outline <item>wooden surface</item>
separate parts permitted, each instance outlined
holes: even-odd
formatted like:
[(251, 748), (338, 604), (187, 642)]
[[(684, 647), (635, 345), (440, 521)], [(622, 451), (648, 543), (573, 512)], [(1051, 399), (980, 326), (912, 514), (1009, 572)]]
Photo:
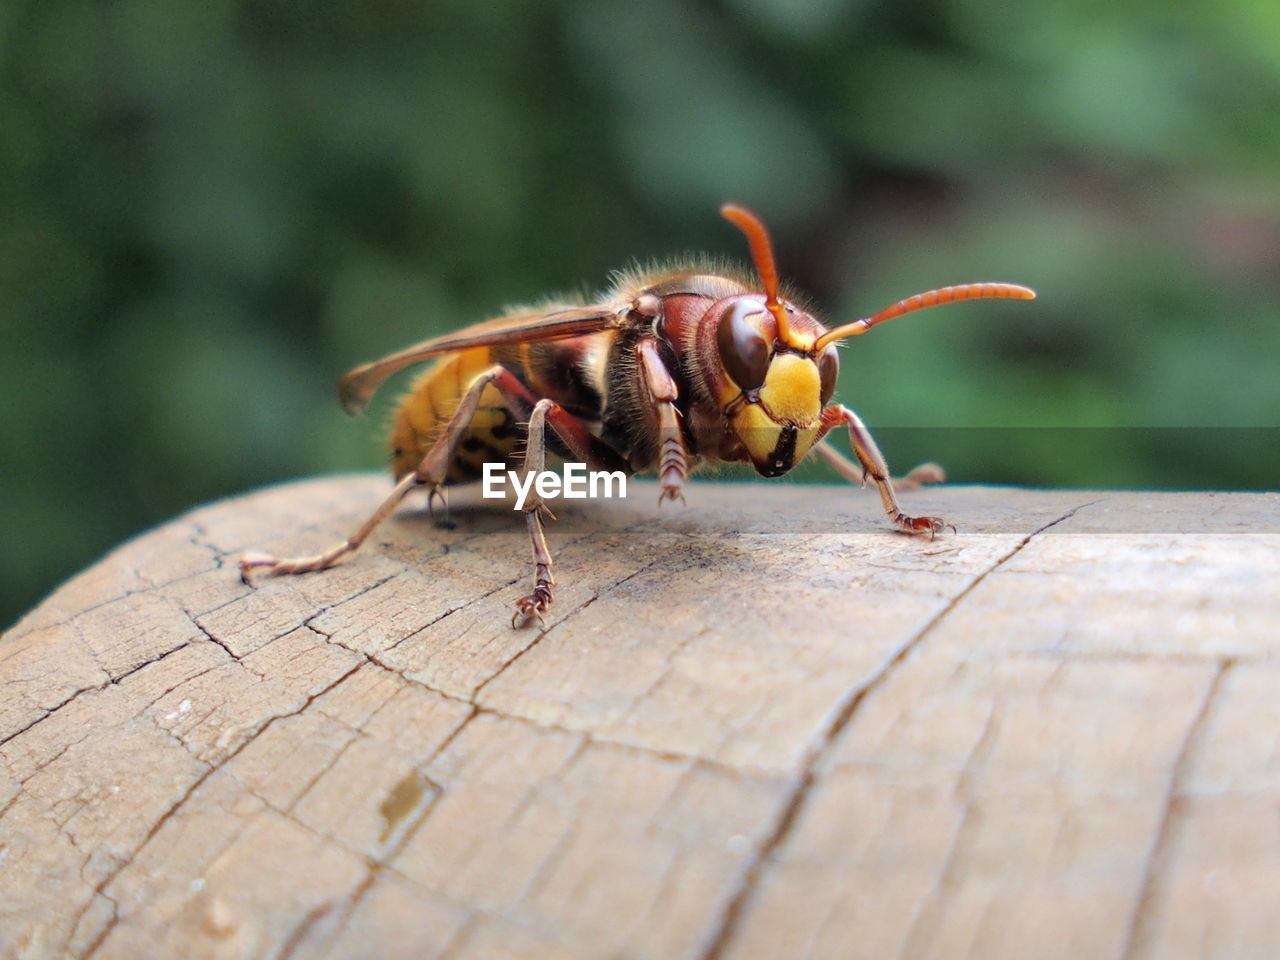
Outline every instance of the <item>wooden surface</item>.
[(1074, 493), (954, 487), (908, 495), (908, 511), (943, 514), (961, 530), (930, 543), (888, 531), (873, 494), (845, 488), (693, 483), (687, 509), (656, 508), (656, 488), (633, 486), (629, 500), (560, 506), (549, 531), (559, 590), (545, 629), (510, 629), (511, 603), (530, 587), (529, 551), (518, 514), (453, 498), (451, 531), (409, 509), (385, 525), (358, 556), (326, 572), (241, 585), (233, 558), (246, 547), (292, 552), (320, 549), (347, 532), (389, 489), (381, 476), (301, 483), (213, 505), (129, 543), (58, 591), (0, 640), (0, 955), (7, 957), (247, 957), (510, 958), (1273, 957), (1280, 954), (1280, 550), (1280, 495)]

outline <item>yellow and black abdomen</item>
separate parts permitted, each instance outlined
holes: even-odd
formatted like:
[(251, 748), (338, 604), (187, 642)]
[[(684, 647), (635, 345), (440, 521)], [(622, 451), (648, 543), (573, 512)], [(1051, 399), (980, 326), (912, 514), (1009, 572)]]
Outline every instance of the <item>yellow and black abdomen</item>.
[[(471, 348), (441, 358), (416, 381), (395, 415), (390, 441), (395, 476), (399, 478), (416, 469), (438, 438), (442, 436), (463, 397), (479, 375), (496, 364), (506, 368), (523, 388), (513, 411), (493, 383), (484, 387), (478, 408), (459, 443), (446, 473), (446, 485), (481, 480), (485, 462), (505, 462), (508, 470), (521, 467), (524, 447), (524, 425), (536, 400), (549, 397), (590, 429), (601, 421), (603, 401), (600, 366), (610, 341), (598, 335), (549, 341)], [(557, 456), (567, 455), (557, 436), (548, 435), (548, 449)]]
[[(443, 433), (462, 398), (477, 376), (496, 363), (494, 351), (487, 347), (477, 347), (444, 357), (422, 374), (403, 399), (395, 416), (389, 442), (396, 479), (416, 469), (433, 444)], [(485, 462), (507, 462), (514, 470), (522, 437), (516, 420), (497, 388), (490, 384), (482, 392), (479, 406), (449, 465), (445, 480), (446, 485), (480, 480)]]

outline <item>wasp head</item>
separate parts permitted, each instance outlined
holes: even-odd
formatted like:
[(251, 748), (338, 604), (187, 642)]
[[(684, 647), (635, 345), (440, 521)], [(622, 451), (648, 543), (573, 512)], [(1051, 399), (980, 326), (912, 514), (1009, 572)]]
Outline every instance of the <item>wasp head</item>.
[(829, 403), (838, 379), (838, 360), (834, 346), (814, 349), (822, 328), (815, 319), (788, 304), (780, 304), (788, 316), (787, 340), (780, 337), (777, 323), (762, 296), (744, 295), (721, 302), (716, 330), (717, 353), (724, 373), (720, 392), (724, 412), (733, 433), (760, 474), (772, 478), (790, 471), (809, 451), (818, 435), (822, 410)]
[(765, 294), (733, 296), (714, 305), (708, 315), (715, 327), (719, 360), (726, 377), (713, 377), (729, 426), (760, 474), (771, 478), (787, 472), (808, 452), (818, 438), (822, 410), (831, 399), (838, 377), (837, 340), (860, 334), (884, 321), (927, 307), (973, 298), (1003, 298), (1034, 299), (1035, 293), (1027, 287), (1003, 283), (964, 284), (932, 290), (894, 303), (872, 316), (827, 330), (815, 318), (778, 298), (778, 272), (767, 229), (758, 216), (738, 204), (724, 204), (720, 213), (744, 233)]

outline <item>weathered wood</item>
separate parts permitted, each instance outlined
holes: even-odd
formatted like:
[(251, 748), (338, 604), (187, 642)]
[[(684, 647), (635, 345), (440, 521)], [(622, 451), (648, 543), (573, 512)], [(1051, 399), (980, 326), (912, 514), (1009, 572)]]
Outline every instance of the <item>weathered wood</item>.
[(517, 514), (455, 496), (450, 531), (409, 510), (386, 524), (356, 557), (328, 571), (241, 585), (233, 558), (246, 547), (307, 553), (343, 536), (388, 490), (382, 477), (298, 483), (207, 507), (133, 541), (63, 587), (0, 640), (0, 953), (7, 957), (398, 957), (497, 958), (1274, 957), (1280, 944), (1280, 549), (1278, 495), (1129, 494), (952, 488), (909, 494), (908, 509), (947, 516), (961, 531), (929, 542), (888, 531), (873, 496), (844, 488), (695, 483), (687, 510), (657, 509), (655, 487), (633, 487), (629, 500), (560, 506), (549, 530), (559, 590), (545, 629), (510, 629), (511, 604), (531, 586), (528, 544)]

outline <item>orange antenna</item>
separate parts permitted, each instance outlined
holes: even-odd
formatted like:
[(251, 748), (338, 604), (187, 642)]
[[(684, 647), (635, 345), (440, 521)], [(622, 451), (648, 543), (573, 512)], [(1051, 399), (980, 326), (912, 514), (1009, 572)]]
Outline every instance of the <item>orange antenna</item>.
[(913, 311), (962, 300), (991, 298), (1036, 299), (1035, 291), (1024, 286), (1005, 283), (989, 282), (950, 286), (925, 292), (899, 301), (873, 315), (833, 329), (819, 337), (813, 347), (814, 353), (819, 352), (829, 344), (842, 338), (861, 334), (878, 324)]
[(724, 203), (720, 209), (721, 215), (740, 229), (747, 238), (755, 267), (766, 293), (765, 306), (775, 318), (779, 340), (791, 345), (791, 333), (785, 309), (778, 298), (778, 276), (769, 233), (762, 220), (748, 208), (732, 203)]

